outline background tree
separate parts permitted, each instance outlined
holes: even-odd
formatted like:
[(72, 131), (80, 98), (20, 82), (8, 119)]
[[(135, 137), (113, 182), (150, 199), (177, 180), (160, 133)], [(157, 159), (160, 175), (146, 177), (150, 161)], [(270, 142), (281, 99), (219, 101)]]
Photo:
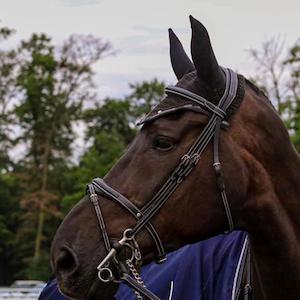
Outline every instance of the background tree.
[(65, 213), (79, 201), (83, 197), (86, 183), (91, 181), (95, 177), (103, 177), (122, 155), (128, 145), (137, 133), (136, 122), (154, 107), (159, 101), (163, 95), (165, 84), (157, 79), (148, 82), (146, 81), (130, 85), (131, 90), (130, 94), (122, 99), (114, 99), (108, 98), (101, 102), (103, 104), (97, 104), (94, 108), (86, 109), (84, 113), (84, 119), (86, 126), (86, 130), (85, 134), (87, 149), (81, 157), (78, 165), (69, 171), (65, 177), (69, 179), (65, 188), (66, 194), (61, 202)]
[[(11, 131), (12, 131), (11, 125), (13, 116), (12, 111), (12, 103), (17, 93), (17, 89), (15, 83), (15, 71), (17, 67), (16, 55), (15, 51), (11, 50), (4, 50), (0, 49), (0, 169), (2, 173), (7, 170), (10, 164), (10, 160), (7, 152), (11, 149), (13, 142)], [(3, 26), (0, 30), (0, 42), (2, 43), (8, 39), (15, 32), (11, 29)]]
[(17, 93), (15, 82), (15, 73), (17, 66), (16, 56), (15, 51), (1, 48), (6, 40), (10, 38), (14, 32), (12, 29), (3, 26), (0, 30), (0, 93), (0, 284), (7, 284), (12, 279), (12, 274), (16, 272), (18, 267), (13, 258), (16, 253), (13, 249), (15, 241), (15, 234), (18, 228), (19, 212), (18, 202), (16, 197), (18, 193), (16, 179), (11, 173), (14, 168), (14, 164), (9, 155), (9, 152), (12, 148), (14, 144), (14, 137), (12, 124), (14, 117), (12, 109), (14, 99)]
[[(51, 240), (59, 223), (67, 211), (83, 196), (86, 183), (96, 176), (104, 176), (124, 151), (136, 134), (135, 122), (158, 102), (164, 91), (164, 84), (156, 80), (131, 85), (130, 95), (121, 99), (97, 99), (93, 79), (93, 65), (106, 54), (110, 54), (110, 45), (90, 36), (72, 36), (60, 47), (55, 46), (49, 37), (44, 34), (33, 34), (29, 39), (24, 41), (14, 50), (0, 52), (1, 67), (0, 74), (1, 115), (0, 130), (1, 169), (0, 176), (0, 254), (0, 284), (8, 283), (17, 278), (40, 279), (47, 279), (50, 274), (49, 263), (49, 255)], [(74, 149), (74, 142), (77, 131), (85, 127), (85, 142), (80, 149)], [(13, 32), (8, 29), (3, 29), (3, 39), (9, 37)], [(75, 151), (83, 153), (79, 158), (78, 164), (74, 158)]]
[(287, 68), (284, 62), (286, 58), (286, 54), (284, 52), (284, 43), (282, 39), (278, 38), (272, 38), (263, 42), (260, 49), (250, 49), (249, 54), (256, 64), (257, 74), (253, 77), (253, 81), (264, 91), (273, 102), (279, 114), (282, 116), (286, 107), (286, 99), (288, 92), (288, 88), (286, 82)]
[(58, 201), (60, 197), (58, 181), (54, 175), (57, 168), (66, 168), (72, 154), (72, 142), (75, 138), (76, 123), (81, 119), (82, 107), (83, 103), (94, 100), (94, 91), (92, 66), (110, 49), (109, 45), (91, 36), (71, 36), (60, 49), (55, 48), (49, 37), (43, 34), (33, 34), (29, 41), (23, 41), (18, 49), (18, 55), (21, 66), (17, 78), (17, 85), (21, 94), (21, 99), (14, 109), (21, 131), (19, 141), (26, 145), (26, 156), (18, 163), (22, 165), (19, 175), (22, 179), (23, 185), (23, 192), (21, 198), (21, 206), (24, 211), (23, 216), (23, 222), (19, 234), (23, 247), (23, 252), (28, 254), (27, 261), (29, 265), (26, 276), (41, 278), (45, 276), (48, 272), (42, 269), (43, 262), (48, 260), (50, 241), (46, 233), (51, 226), (45, 226), (46, 221), (50, 224), (61, 218)]
[(137, 119), (140, 118), (149, 112), (156, 105), (157, 105), (161, 98), (164, 93), (165, 83), (156, 79), (149, 81), (144, 81), (140, 83), (130, 84), (131, 94), (127, 98), (131, 103), (133, 107), (134, 111), (133, 113)]
[(285, 51), (283, 40), (272, 38), (263, 43), (260, 49), (251, 49), (249, 52), (251, 57), (256, 64), (258, 75), (253, 78), (253, 81), (261, 87), (271, 100), (277, 109), (279, 114), (285, 123), (296, 148), (300, 151), (300, 108), (299, 104), (300, 94), (300, 90), (299, 86), (300, 80), (300, 66), (299, 62), (300, 52), (300, 41), (298, 40), (292, 48), (287, 51)]
[(295, 44), (290, 50), (287, 58), (285, 62), (285, 66), (290, 70), (289, 74), (290, 74), (288, 83), (288, 87), (290, 92), (287, 102), (289, 110), (288, 115), (288, 119), (289, 123), (288, 124), (290, 131), (291, 138), (298, 151), (300, 151), (300, 39)]

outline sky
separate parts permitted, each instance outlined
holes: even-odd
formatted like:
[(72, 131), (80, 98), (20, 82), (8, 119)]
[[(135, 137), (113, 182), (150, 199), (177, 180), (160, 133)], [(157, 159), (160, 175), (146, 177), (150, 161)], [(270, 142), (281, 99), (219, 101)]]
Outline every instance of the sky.
[(92, 34), (112, 44), (115, 54), (107, 57), (102, 60), (95, 66), (97, 87), (100, 97), (121, 97), (129, 93), (129, 83), (134, 83), (155, 78), (174, 84), (176, 80), (169, 61), (168, 28), (172, 27), (183, 43), (188, 54), (190, 53), (190, 26), (188, 16), (191, 14), (205, 25), (209, 32), (216, 56), (220, 64), (238, 71), (247, 76), (255, 74), (255, 68), (247, 53), (247, 49), (260, 47), (263, 41), (272, 37), (280, 37), (285, 40), (287, 46), (292, 46), (300, 36), (300, 0), (294, 0), (254, 0), (250, 1), (234, 0), (133, 0), (0, 0), (0, 24), (16, 29), (17, 33), (11, 43), (17, 43), (21, 39), (29, 37), (32, 32), (44, 32), (51, 36), (55, 42), (60, 43), (72, 33)]

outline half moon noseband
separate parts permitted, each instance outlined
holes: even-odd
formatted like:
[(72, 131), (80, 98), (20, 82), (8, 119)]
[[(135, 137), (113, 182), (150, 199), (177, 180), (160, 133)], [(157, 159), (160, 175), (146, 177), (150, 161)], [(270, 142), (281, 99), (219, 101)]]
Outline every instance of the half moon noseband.
[[(102, 179), (98, 178), (94, 179), (87, 187), (87, 191), (94, 206), (98, 222), (101, 229), (104, 243), (108, 254), (98, 266), (98, 276), (101, 281), (106, 282), (113, 281), (118, 282), (123, 281), (135, 290), (138, 299), (142, 299), (141, 294), (149, 299), (160, 299), (146, 288), (138, 274), (136, 266), (141, 263), (141, 256), (139, 248), (135, 238), (140, 231), (145, 228), (151, 236), (157, 248), (157, 262), (160, 263), (165, 260), (165, 254), (162, 242), (156, 230), (152, 224), (151, 219), (162, 207), (181, 183), (191, 172), (197, 164), (202, 154), (212, 139), (213, 141), (213, 166), (215, 170), (217, 188), (220, 193), (227, 219), (229, 231), (234, 230), (234, 223), (226, 194), (221, 165), (219, 158), (219, 137), (222, 124), (227, 125), (228, 115), (228, 110), (236, 98), (239, 83), (237, 74), (231, 70), (223, 68), (226, 79), (226, 84), (224, 93), (217, 106), (201, 96), (179, 87), (173, 86), (167, 87), (165, 90), (167, 94), (176, 95), (186, 99), (210, 113), (210, 118), (203, 130), (186, 154), (183, 155), (179, 163), (171, 173), (166, 181), (154, 196), (145, 206), (140, 209), (129, 200), (118, 192), (107, 185)], [(108, 235), (98, 200), (98, 195), (104, 196), (109, 199), (117, 203), (135, 217), (136, 222), (133, 228), (127, 228), (123, 233), (123, 237), (120, 241), (112, 243)], [(132, 254), (125, 262), (117, 256), (119, 252), (126, 247), (129, 248)], [(144, 120), (141, 124), (147, 121)], [(131, 273), (133, 277), (128, 274)]]

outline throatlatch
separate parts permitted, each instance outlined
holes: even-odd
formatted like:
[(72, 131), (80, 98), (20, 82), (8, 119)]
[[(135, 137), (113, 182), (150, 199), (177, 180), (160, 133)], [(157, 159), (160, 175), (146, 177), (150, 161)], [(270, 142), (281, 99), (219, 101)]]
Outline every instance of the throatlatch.
[[(151, 300), (159, 300), (159, 298), (146, 288), (138, 271), (142, 261), (142, 259), (138, 244), (135, 239), (136, 235), (145, 228), (151, 236), (157, 248), (157, 262), (163, 262), (165, 259), (165, 254), (162, 242), (154, 227), (151, 222), (154, 215), (158, 212), (184, 179), (190, 174), (199, 161), (208, 144), (213, 140), (213, 166), (215, 170), (217, 188), (220, 193), (222, 202), (227, 218), (229, 231), (234, 230), (234, 224), (229, 204), (227, 199), (223, 177), (221, 163), (219, 159), (219, 137), (222, 125), (228, 125), (226, 120), (228, 116), (227, 111), (236, 98), (238, 83), (238, 77), (236, 73), (229, 69), (223, 69), (226, 77), (226, 84), (224, 93), (217, 106), (200, 96), (182, 88), (173, 86), (165, 88), (166, 93), (179, 96), (194, 102), (202, 108), (210, 113), (210, 119), (199, 136), (190, 148), (186, 154), (184, 154), (179, 163), (153, 198), (141, 209), (137, 208), (131, 201), (107, 185), (102, 179), (98, 178), (94, 179), (92, 183), (88, 185), (87, 191), (93, 204), (101, 231), (106, 250), (108, 254), (101, 262), (98, 267), (98, 276), (101, 281), (106, 282), (118, 282), (122, 281), (134, 289), (138, 300), (143, 296)], [(112, 243), (108, 235), (98, 199), (98, 195), (103, 196), (117, 203), (135, 217), (136, 222), (133, 228), (124, 229), (123, 236), (118, 242)], [(119, 258), (118, 255), (126, 246), (130, 251), (131, 255), (124, 260)]]

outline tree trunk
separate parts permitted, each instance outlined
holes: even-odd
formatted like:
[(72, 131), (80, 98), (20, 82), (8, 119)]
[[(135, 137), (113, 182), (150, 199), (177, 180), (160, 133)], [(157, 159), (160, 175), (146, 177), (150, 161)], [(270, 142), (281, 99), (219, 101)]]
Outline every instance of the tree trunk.
[(41, 244), (43, 235), (43, 231), (45, 218), (45, 207), (47, 200), (47, 196), (46, 195), (48, 183), (48, 178), (49, 156), (51, 152), (51, 139), (52, 135), (50, 132), (46, 139), (44, 153), (43, 157), (42, 172), (42, 182), (40, 192), (41, 197), (39, 205), (38, 220), (36, 236), (35, 243), (34, 259), (37, 260), (40, 258), (41, 250)]

